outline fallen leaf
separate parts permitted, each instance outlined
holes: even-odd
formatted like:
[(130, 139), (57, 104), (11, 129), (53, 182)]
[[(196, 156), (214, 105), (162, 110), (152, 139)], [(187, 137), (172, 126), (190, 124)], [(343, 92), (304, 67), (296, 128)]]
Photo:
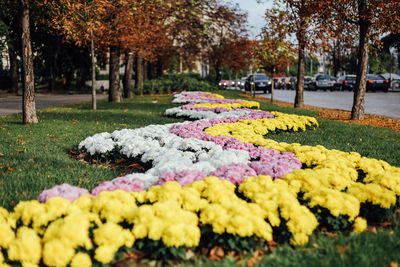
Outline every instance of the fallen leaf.
[(382, 225), (380, 226), (385, 227), (390, 226), (393, 224), (390, 222), (384, 222), (380, 224)]
[(143, 259), (146, 256), (144, 252), (140, 251), (129, 251), (124, 254), (124, 257), (128, 259), (139, 260)]
[(187, 249), (186, 251), (185, 258), (188, 260), (194, 258), (195, 254), (191, 249)]
[(83, 159), (87, 156), (86, 155), (85, 153), (82, 153), (78, 155), (77, 158), (78, 159)]
[(0, 157), (4, 156), (4, 154), (0, 152)]
[(253, 257), (252, 257), (246, 262), (246, 266), (252, 266), (258, 263), (263, 258), (264, 254), (260, 249), (258, 249), (254, 251)]
[(338, 251), (341, 256), (344, 256), (344, 253), (351, 248), (348, 246), (337, 246), (335, 247), (337, 251)]
[(390, 262), (389, 265), (389, 267), (398, 267), (398, 263), (394, 262)]
[(28, 159), (28, 162), (33, 162), (34, 160), (35, 159), (32, 158)]
[(26, 197), (27, 195), (27, 193), (23, 191), (21, 194)]
[(246, 262), (246, 266), (253, 266), (257, 263), (257, 259), (254, 257), (251, 258)]
[(15, 152), (19, 153), (23, 153), (25, 151), (21, 150), (15, 150)]
[(239, 262), (240, 261), (243, 261), (243, 259), (241, 260), (241, 254), (239, 252), (235, 251), (231, 251), (226, 254), (231, 257), (237, 261), (238, 261), (239, 266), (240, 265)]
[(126, 159), (122, 158), (118, 160), (117, 163), (119, 164), (126, 161)]
[(212, 248), (209, 253), (209, 259), (212, 260), (221, 260), (223, 257), (225, 253), (224, 252), (223, 248), (218, 246), (216, 246)]
[(335, 238), (339, 235), (337, 233), (329, 232), (325, 232), (325, 235), (331, 238)]
[(130, 167), (137, 167), (135, 168), (141, 167), (141, 165), (137, 163), (133, 163), (133, 164), (127, 166)]

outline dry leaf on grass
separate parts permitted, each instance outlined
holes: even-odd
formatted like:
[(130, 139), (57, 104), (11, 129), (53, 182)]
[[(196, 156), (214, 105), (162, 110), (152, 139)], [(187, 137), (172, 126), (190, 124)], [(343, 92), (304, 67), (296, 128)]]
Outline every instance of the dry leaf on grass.
[(341, 256), (344, 256), (344, 253), (351, 248), (348, 246), (337, 246), (335, 247), (337, 251), (338, 251)]
[(225, 254), (223, 248), (218, 246), (216, 246), (212, 248), (209, 253), (209, 259), (212, 260), (221, 260), (224, 256)]

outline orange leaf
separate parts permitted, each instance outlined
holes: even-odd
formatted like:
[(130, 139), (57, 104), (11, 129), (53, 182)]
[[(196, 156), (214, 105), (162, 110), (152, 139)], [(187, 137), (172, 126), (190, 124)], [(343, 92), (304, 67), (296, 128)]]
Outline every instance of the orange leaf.
[(225, 253), (224, 252), (223, 248), (218, 246), (213, 247), (210, 251), (209, 256), (210, 261), (211, 260), (221, 260), (223, 257)]
[(33, 162), (34, 160), (35, 159), (32, 158), (28, 159), (28, 162)]
[(118, 163), (119, 164), (126, 161), (126, 159), (122, 158), (117, 161)]
[(21, 150), (14, 150), (18, 153), (23, 153), (25, 151)]
[(350, 249), (350, 247), (348, 246), (336, 246), (336, 250), (338, 251), (341, 256), (343, 256), (346, 251)]
[(136, 252), (129, 251), (124, 254), (124, 258), (135, 260), (140, 260), (144, 258), (145, 257), (145, 253), (140, 251), (134, 251)]
[(137, 163), (134, 163), (128, 166), (129, 167), (141, 167), (141, 165)]

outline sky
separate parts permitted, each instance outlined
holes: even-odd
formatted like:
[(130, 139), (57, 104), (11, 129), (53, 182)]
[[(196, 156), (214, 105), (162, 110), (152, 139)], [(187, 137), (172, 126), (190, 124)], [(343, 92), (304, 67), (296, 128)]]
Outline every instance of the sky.
[(272, 5), (273, 1), (269, 0), (264, 0), (262, 4), (258, 4), (256, 0), (229, 0), (234, 4), (239, 4), (240, 8), (248, 12), (248, 23), (250, 27), (249, 32), (250, 30), (250, 37), (253, 39), (256, 35), (260, 33), (262, 28), (264, 25), (264, 14), (266, 9), (272, 7)]

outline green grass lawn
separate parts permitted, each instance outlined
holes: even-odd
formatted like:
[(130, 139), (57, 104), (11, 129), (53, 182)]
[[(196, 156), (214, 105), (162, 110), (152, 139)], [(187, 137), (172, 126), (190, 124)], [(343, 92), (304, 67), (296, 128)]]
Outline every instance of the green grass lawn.
[[(79, 142), (96, 133), (113, 131), (125, 128), (136, 128), (153, 124), (162, 124), (183, 121), (178, 119), (164, 117), (163, 112), (174, 105), (171, 96), (158, 96), (158, 103), (154, 104), (150, 102), (155, 98), (150, 96), (142, 96), (116, 104), (111, 104), (105, 101), (99, 101), (97, 111), (90, 110), (90, 104), (78, 105), (67, 107), (53, 108), (37, 111), (40, 123), (32, 125), (22, 125), (21, 114), (0, 117), (0, 205), (10, 210), (18, 201), (35, 199), (40, 192), (59, 184), (66, 183), (91, 189), (103, 181), (112, 179), (120, 175), (116, 170), (75, 160), (69, 157), (69, 151), (77, 148)], [(314, 235), (311, 241), (304, 247), (281, 246), (258, 264), (265, 266), (388, 266), (390, 262), (400, 263), (400, 235), (397, 218), (392, 226), (375, 233), (354, 234), (333, 238), (322, 235)], [(322, 145), (330, 149), (336, 149), (348, 152), (353, 151), (358, 152), (363, 156), (385, 160), (392, 165), (400, 167), (400, 133), (387, 129), (326, 120), (318, 120), (320, 125), (316, 130), (296, 133), (287, 133), (271, 134), (267, 137), (280, 142), (297, 143), (308, 145)], [(278, 111), (303, 115), (315, 116), (316, 112), (312, 111), (279, 107), (271, 103), (263, 102), (261, 108), (267, 111)], [(212, 265), (231, 266), (233, 262), (229, 256), (222, 261), (214, 262), (201, 258), (186, 264), (208, 266)], [(217, 91), (227, 98), (239, 98), (239, 91)]]

